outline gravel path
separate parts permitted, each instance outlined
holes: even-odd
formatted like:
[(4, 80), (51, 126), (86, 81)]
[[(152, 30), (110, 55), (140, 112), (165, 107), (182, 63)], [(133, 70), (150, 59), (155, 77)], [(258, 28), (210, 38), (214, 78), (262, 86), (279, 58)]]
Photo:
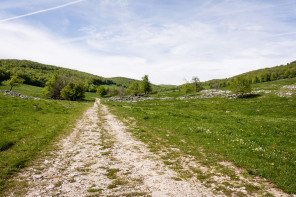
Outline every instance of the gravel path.
[[(60, 148), (53, 154), (29, 169), (27, 169), (19, 175), (18, 180), (26, 180), (28, 184), (27, 190), (24, 196), (111, 196), (206, 196), (215, 196), (210, 191), (199, 183), (172, 179), (177, 176), (176, 172), (164, 165), (158, 156), (148, 151), (145, 144), (137, 140), (127, 132), (124, 125), (112, 115), (108, 111), (108, 109), (97, 101), (94, 105), (86, 111), (82, 118), (77, 124), (72, 134), (57, 144)], [(12, 192), (10, 196), (14, 196), (17, 193)]]
[[(18, 194), (22, 196), (67, 196), (71, 197), (94, 196), (147, 196), (164, 197), (168, 196), (172, 197), (199, 196), (226, 196), (225, 194), (217, 192), (212, 188), (206, 186), (196, 178), (182, 179), (178, 178), (178, 173), (170, 168), (162, 161), (161, 156), (149, 151), (146, 144), (135, 139), (126, 129), (123, 123), (110, 114), (106, 106), (103, 105), (97, 100), (94, 105), (85, 112), (82, 119), (78, 121), (74, 130), (69, 136), (57, 143), (58, 150), (52, 152), (52, 154), (43, 158), (38, 161), (31, 167), (26, 169), (17, 176), (16, 180), (26, 182), (27, 186), (21, 191), (16, 189), (8, 196), (15, 196)], [(272, 189), (272, 194), (283, 196), (287, 195), (278, 190)], [(215, 177), (224, 181), (225, 177)], [(241, 192), (241, 189), (235, 189)]]

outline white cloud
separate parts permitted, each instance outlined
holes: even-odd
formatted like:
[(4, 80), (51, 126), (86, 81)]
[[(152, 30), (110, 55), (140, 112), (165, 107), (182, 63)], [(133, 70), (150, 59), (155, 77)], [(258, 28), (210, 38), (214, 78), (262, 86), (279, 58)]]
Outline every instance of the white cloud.
[[(1, 23), (0, 30), (0, 58), (11, 58), (28, 59), (39, 62), (72, 68), (100, 75), (106, 77), (121, 76), (139, 79), (147, 73), (153, 83), (162, 84), (168, 83), (175, 84), (183, 84), (183, 78), (191, 79), (192, 76), (197, 76), (202, 80), (228, 77), (259, 68), (283, 64), (295, 60), (296, 45), (295, 40), (296, 27), (290, 23), (282, 22), (282, 18), (288, 17), (281, 12), (281, 18), (276, 18), (273, 6), (264, 3), (258, 4), (242, 1), (225, 1), (219, 4), (204, 3), (199, 7), (186, 7), (188, 12), (172, 6), (172, 10), (167, 10), (160, 6), (149, 7), (148, 13), (154, 11), (159, 18), (142, 13), (134, 7), (136, 1), (116, 0), (118, 1), (104, 0), (99, 3), (92, 1), (86, 1), (77, 7), (71, 6), (67, 7), (72, 13), (65, 17), (57, 18), (68, 28), (68, 32), (75, 32), (75, 37), (72, 33), (65, 37), (54, 34), (55, 29), (46, 25), (48, 21), (41, 22), (45, 28), (41, 29), (27, 23), (19, 23), (11, 22)], [(87, 22), (80, 24), (71, 17), (72, 15), (79, 16), (79, 20)], [(196, 12), (196, 15), (187, 15)]]

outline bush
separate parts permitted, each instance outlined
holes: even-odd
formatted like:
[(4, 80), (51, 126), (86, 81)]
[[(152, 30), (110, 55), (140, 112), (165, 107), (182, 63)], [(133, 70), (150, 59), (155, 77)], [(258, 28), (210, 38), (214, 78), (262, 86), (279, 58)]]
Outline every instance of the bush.
[(250, 93), (251, 91), (251, 86), (248, 79), (240, 77), (236, 77), (232, 83), (230, 87), (231, 87), (231, 89), (235, 94), (239, 94), (243, 95), (247, 93)]
[(85, 96), (85, 89), (83, 85), (84, 84), (79, 84), (71, 82), (61, 90), (61, 97), (67, 100), (72, 100), (70, 101), (79, 100), (83, 100)]
[(137, 96), (140, 92), (140, 87), (138, 82), (136, 81), (134, 81), (128, 89), (132, 94), (132, 95)]
[(107, 94), (107, 90), (103, 87), (105, 86), (99, 86), (97, 89), (97, 94), (101, 97), (105, 96)]
[(49, 81), (47, 81), (45, 86), (42, 92), (46, 97), (54, 99), (61, 99), (61, 90), (69, 83), (70, 79), (66, 77), (60, 76), (59, 77), (56, 73)]
[(193, 88), (193, 86), (188, 82), (184, 83), (186, 84), (181, 85), (181, 87), (182, 91), (186, 94), (184, 95), (187, 95), (192, 92), (194, 91)]

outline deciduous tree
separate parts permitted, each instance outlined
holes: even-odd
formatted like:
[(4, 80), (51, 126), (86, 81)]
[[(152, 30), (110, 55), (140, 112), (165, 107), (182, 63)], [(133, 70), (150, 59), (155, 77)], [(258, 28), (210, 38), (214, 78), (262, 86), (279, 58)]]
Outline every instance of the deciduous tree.
[(70, 79), (66, 77), (62, 76), (60, 76), (57, 74), (56, 74), (48, 81), (47, 81), (45, 86), (43, 90), (42, 91), (43, 94), (49, 98), (56, 99), (61, 99), (61, 90), (69, 83)]
[(149, 82), (148, 75), (145, 75), (142, 79), (140, 86), (141, 91), (145, 94), (149, 94), (152, 90), (151, 83)]
[(136, 81), (134, 81), (128, 89), (131, 91), (134, 96), (137, 96), (138, 95), (140, 91), (140, 87), (138, 82)]
[(186, 82), (182, 85), (181, 86), (182, 90), (185, 94), (186, 96), (191, 92), (193, 91), (192, 83), (191, 85), (189, 81), (187, 81), (184, 77), (184, 82)]
[(3, 84), (10, 86), (10, 91), (12, 91), (12, 88), (18, 86), (22, 85), (24, 81), (25, 80), (19, 77), (17, 76), (19, 75), (12, 75), (10, 79), (6, 81), (3, 82)]
[(236, 94), (240, 94), (244, 95), (244, 94), (252, 92), (251, 91), (251, 86), (248, 79), (240, 77), (236, 77), (232, 83), (231, 86), (231, 90)]
[(195, 77), (192, 77), (192, 83), (194, 87), (195, 92), (198, 92), (202, 90), (203, 88), (198, 77), (197, 76), (193, 76)]
[(99, 86), (97, 89), (97, 94), (101, 97), (105, 96), (107, 93), (107, 91), (104, 86)]
[(61, 90), (61, 97), (67, 100), (72, 100), (70, 101), (79, 100), (83, 100), (85, 96), (85, 89), (83, 84), (76, 83), (70, 82)]

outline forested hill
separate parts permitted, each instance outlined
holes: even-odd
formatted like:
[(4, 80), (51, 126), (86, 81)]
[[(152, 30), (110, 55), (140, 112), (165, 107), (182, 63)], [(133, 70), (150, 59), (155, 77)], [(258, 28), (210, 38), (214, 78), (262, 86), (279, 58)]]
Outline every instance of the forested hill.
[(11, 75), (16, 74), (25, 80), (25, 84), (43, 87), (48, 80), (55, 74), (57, 74), (68, 77), (78, 82), (84, 83), (86, 87), (90, 90), (95, 89), (96, 86), (101, 85), (114, 85), (128, 87), (131, 83), (135, 81), (134, 79), (130, 79), (121, 77), (111, 78), (110, 79), (79, 71), (60, 67), (49, 65), (47, 65), (31, 61), (26, 60), (6, 59), (2, 59), (0, 62), (0, 82), (9, 79)]
[(247, 78), (251, 84), (266, 82), (278, 80), (281, 79), (292, 78), (296, 77), (296, 61), (291, 62), (285, 65), (282, 65), (269, 68), (260, 69), (244, 73), (230, 78), (224, 79), (215, 79), (205, 82), (205, 84), (210, 85), (211, 88), (219, 88), (228, 86), (235, 77), (240, 77)]

